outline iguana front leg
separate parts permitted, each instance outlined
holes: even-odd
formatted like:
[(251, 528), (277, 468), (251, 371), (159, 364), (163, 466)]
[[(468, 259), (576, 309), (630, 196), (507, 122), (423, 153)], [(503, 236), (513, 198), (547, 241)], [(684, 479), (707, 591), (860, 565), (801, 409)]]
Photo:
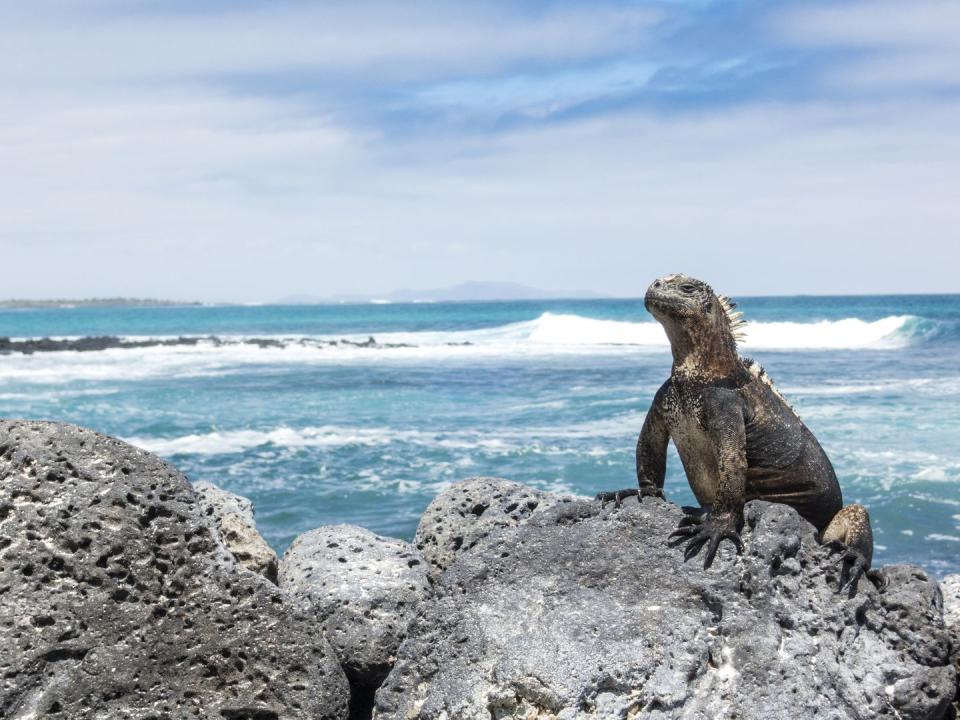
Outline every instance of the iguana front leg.
[(706, 514), (686, 515), (670, 537), (673, 546), (686, 542), (684, 560), (692, 559), (705, 546), (704, 568), (710, 568), (721, 542), (725, 539), (732, 541), (740, 554), (744, 550), (739, 533), (743, 525), (743, 508), (745, 500), (746, 446), (746, 434), (742, 406), (738, 394), (730, 391), (716, 391), (705, 396), (703, 420), (716, 454), (717, 483), (714, 502)]
[(657, 394), (647, 414), (638, 439), (636, 451), (636, 464), (638, 483), (638, 488), (632, 488), (616, 491), (599, 492), (594, 498), (604, 503), (612, 501), (619, 507), (623, 498), (637, 495), (641, 497), (652, 496), (662, 498), (666, 467), (666, 454), (669, 437), (669, 431), (662, 410), (663, 387)]
[(665, 480), (667, 447), (669, 440), (669, 430), (663, 415), (661, 395), (659, 392), (647, 415), (636, 448), (636, 468), (640, 495), (664, 498), (663, 489)]

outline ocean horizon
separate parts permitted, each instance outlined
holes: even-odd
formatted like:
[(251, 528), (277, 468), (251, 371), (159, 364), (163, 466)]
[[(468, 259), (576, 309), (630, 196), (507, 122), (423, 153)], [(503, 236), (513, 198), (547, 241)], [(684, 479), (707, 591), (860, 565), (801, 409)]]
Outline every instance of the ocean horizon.
[[(354, 523), (385, 535), (410, 539), (426, 503), (451, 483), (476, 475), (503, 477), (543, 489), (584, 495), (635, 485), (634, 445), (652, 396), (669, 374), (670, 354), (663, 331), (644, 310), (641, 298), (567, 300), (382, 302), (269, 305), (216, 304), (110, 308), (91, 306), (0, 309), (0, 335), (14, 340), (114, 336), (138, 346), (0, 355), (0, 415), (76, 423), (119, 437), (168, 459), (194, 481), (206, 480), (253, 499), (262, 534), (280, 553), (297, 534), (324, 524)], [(960, 393), (960, 294), (738, 297), (748, 323), (741, 353), (759, 360), (826, 449), (836, 469), (847, 502), (862, 502), (873, 515), (877, 563), (914, 562), (939, 575), (960, 571), (960, 415), (956, 412)], [(695, 504), (675, 451), (671, 448), (666, 485), (668, 499)], [(191, 343), (157, 343), (187, 337)]]

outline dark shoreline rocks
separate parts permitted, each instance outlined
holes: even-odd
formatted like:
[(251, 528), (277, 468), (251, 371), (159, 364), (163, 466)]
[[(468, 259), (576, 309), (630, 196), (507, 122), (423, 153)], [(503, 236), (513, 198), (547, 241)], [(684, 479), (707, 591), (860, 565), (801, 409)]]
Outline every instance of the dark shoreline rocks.
[(15, 720), (31, 718), (128, 718), (132, 720), (254, 718), (262, 720), (293, 718), (344, 719), (348, 700), (347, 682), (317, 620), (298, 611), (272, 582), (242, 568), (220, 543), (184, 475), (158, 458), (118, 440), (74, 426), (42, 422), (0, 421), (0, 717)]
[(0, 354), (22, 353), (27, 355), (42, 352), (60, 352), (64, 351), (93, 352), (119, 348), (136, 348), (166, 346), (194, 346), (208, 339), (199, 337), (155, 338), (140, 340), (132, 340), (111, 336), (85, 336), (87, 337), (65, 339), (47, 338), (36, 338), (20, 340), (13, 340), (8, 337), (0, 337)]
[(6, 337), (0, 337), (0, 355), (17, 353), (28, 355), (43, 352), (95, 352), (113, 349), (133, 349), (155, 347), (195, 346), (201, 344), (216, 346), (249, 345), (262, 349), (269, 348), (283, 348), (292, 346), (327, 347), (346, 346), (375, 349), (407, 348), (416, 346), (400, 343), (379, 343), (371, 335), (366, 341), (336, 340), (325, 340), (314, 338), (285, 339), (248, 337), (238, 338), (211, 336), (182, 336), (171, 338), (154, 338), (134, 339), (111, 336), (88, 336), (77, 338), (35, 338), (16, 340)]

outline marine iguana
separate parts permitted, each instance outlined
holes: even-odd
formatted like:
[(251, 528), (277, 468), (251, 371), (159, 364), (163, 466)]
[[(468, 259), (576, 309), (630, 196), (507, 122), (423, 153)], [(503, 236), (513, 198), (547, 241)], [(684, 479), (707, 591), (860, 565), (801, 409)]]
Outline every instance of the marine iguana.
[(736, 341), (741, 338), (742, 316), (728, 298), (716, 295), (708, 284), (680, 273), (655, 280), (646, 292), (645, 307), (663, 326), (671, 344), (673, 364), (670, 378), (658, 389), (643, 425), (636, 449), (638, 488), (597, 494), (597, 499), (606, 502), (634, 495), (663, 497), (667, 443), (673, 439), (692, 489), (704, 512), (685, 516), (671, 538), (672, 547), (685, 542), (685, 560), (695, 557), (705, 545), (704, 568), (711, 566), (722, 539), (729, 539), (742, 552), (743, 505), (753, 498), (790, 505), (818, 529), (820, 541), (843, 552), (839, 589), (855, 585), (858, 578), (871, 566), (873, 543), (868, 511), (860, 504), (843, 505), (841, 492), (834, 469), (823, 448), (776, 388), (759, 364), (738, 354)]

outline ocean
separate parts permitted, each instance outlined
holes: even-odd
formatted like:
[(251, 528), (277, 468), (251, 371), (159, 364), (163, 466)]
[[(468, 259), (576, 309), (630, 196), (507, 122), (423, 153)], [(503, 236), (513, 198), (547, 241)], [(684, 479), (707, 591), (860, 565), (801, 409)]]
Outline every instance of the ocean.
[[(324, 524), (356, 523), (381, 534), (411, 539), (423, 508), (450, 483), (476, 475), (500, 476), (548, 490), (585, 494), (635, 485), (634, 444), (653, 394), (669, 373), (671, 359), (664, 334), (637, 300), (602, 300), (290, 306), (190, 306), (139, 308), (67, 308), (0, 311), (0, 335), (15, 338), (111, 336), (130, 338), (203, 337), (197, 344), (0, 355), (0, 415), (72, 422), (114, 435), (167, 458), (193, 480), (207, 480), (253, 499), (261, 532), (279, 553), (300, 533)], [(738, 299), (749, 325), (741, 353), (758, 359), (824, 446), (838, 473), (846, 502), (863, 502), (873, 515), (877, 563), (914, 562), (939, 575), (960, 570), (960, 295), (942, 296), (756, 297)], [(666, 496), (684, 504), (695, 504), (676, 454), (669, 450)]]

